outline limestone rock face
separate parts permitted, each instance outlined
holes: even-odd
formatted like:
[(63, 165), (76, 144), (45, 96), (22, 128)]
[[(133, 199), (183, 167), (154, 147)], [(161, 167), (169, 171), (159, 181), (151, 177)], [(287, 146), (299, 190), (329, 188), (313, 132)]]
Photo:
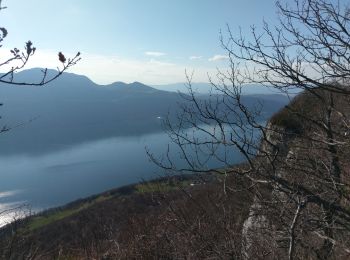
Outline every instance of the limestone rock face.
[[(280, 246), (278, 244), (285, 236), (284, 232), (280, 230), (274, 225), (272, 223), (264, 211), (264, 207), (261, 203), (260, 199), (256, 196), (253, 203), (250, 208), (248, 217), (243, 224), (242, 233), (242, 255), (244, 259), (253, 259), (261, 257), (264, 253), (259, 249), (265, 248), (266, 252), (272, 249), (267, 257), (269, 259), (282, 259), (286, 255), (279, 250), (275, 250)], [(266, 134), (261, 143), (260, 150), (257, 156), (261, 158), (263, 164), (269, 164), (267, 157), (274, 158), (278, 157), (278, 160), (285, 160), (289, 158), (294, 154), (289, 145), (295, 138), (295, 134), (289, 132), (286, 128), (272, 124), (271, 122), (268, 122), (266, 129)], [(283, 200), (284, 195), (275, 188), (273, 188), (270, 192), (271, 197)], [(283, 172), (277, 169), (276, 174), (282, 176)], [(259, 248), (255, 247), (259, 244)]]

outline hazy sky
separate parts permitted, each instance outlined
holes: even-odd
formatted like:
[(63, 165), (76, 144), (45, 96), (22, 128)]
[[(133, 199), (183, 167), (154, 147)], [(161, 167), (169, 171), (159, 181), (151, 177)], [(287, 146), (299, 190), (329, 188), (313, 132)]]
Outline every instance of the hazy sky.
[(69, 71), (87, 75), (96, 82), (102, 84), (110, 83), (116, 81), (139, 81), (149, 84), (157, 84), (181, 82), (185, 81), (185, 69), (195, 71), (195, 81), (207, 81), (207, 73), (213, 73), (217, 67), (223, 67), (227, 65), (226, 54), (221, 48), (219, 38), (221, 28), (225, 35), (226, 23), (237, 33), (240, 26), (245, 31), (249, 31), (249, 26), (254, 24), (260, 26), (263, 19), (272, 23), (276, 21), (275, 0), (106, 0), (102, 1), (84, 0), (33, 0), (29, 1), (21, 0), (3, 0), (3, 4), (9, 8), (1, 11), (1, 26), (8, 29), (9, 35), (4, 42), (0, 52), (2, 56), (13, 47), (21, 48), (28, 39), (32, 40), (37, 48), (37, 53), (28, 66), (33, 67), (55, 67), (59, 64), (56, 52), (61, 51), (68, 56), (79, 50), (82, 54), (83, 60)]

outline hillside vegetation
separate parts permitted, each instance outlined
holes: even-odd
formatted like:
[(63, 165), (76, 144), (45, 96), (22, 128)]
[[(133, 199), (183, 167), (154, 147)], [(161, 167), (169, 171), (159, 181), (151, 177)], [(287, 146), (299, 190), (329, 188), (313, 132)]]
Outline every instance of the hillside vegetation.
[[(2, 230), (1, 249), (3, 259), (16, 259), (31, 256), (38, 259), (85, 259), (89, 258), (106, 259), (137, 259), (198, 257), (202, 258), (213, 257), (220, 255), (230, 255), (235, 256), (240, 245), (241, 230), (243, 222), (247, 215), (252, 196), (249, 191), (237, 193), (233, 191), (223, 192), (222, 186), (224, 177), (212, 174), (208, 174), (199, 176), (182, 176), (163, 179), (149, 183), (138, 184), (102, 194), (90, 199), (74, 203), (64, 208), (54, 210), (16, 222)], [(233, 187), (242, 188), (246, 184), (236, 183), (234, 175), (226, 179), (226, 183)]]

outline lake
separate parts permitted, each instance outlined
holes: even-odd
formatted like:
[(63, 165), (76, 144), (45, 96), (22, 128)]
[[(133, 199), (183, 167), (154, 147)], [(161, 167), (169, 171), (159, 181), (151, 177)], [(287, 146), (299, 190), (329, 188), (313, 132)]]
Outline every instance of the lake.
[[(33, 212), (62, 205), (77, 199), (85, 197), (114, 188), (144, 180), (163, 176), (164, 171), (149, 161), (145, 148), (147, 146), (156, 155), (164, 154), (170, 141), (169, 137), (165, 133), (157, 132), (152, 134), (124, 137), (116, 137), (62, 147), (57, 145), (57, 150), (53, 149), (44, 154), (36, 153), (3, 154), (0, 158), (0, 163), (2, 170), (0, 174), (0, 211), (26, 204)], [(9, 222), (19, 211), (0, 215), (0, 225)], [(230, 156), (234, 164), (240, 162), (244, 159), (238, 152), (234, 152)], [(185, 164), (177, 154), (174, 145), (169, 145), (174, 152), (174, 157), (178, 165)], [(218, 162), (209, 162), (210, 167), (221, 167)], [(6, 134), (1, 137), (6, 138)]]

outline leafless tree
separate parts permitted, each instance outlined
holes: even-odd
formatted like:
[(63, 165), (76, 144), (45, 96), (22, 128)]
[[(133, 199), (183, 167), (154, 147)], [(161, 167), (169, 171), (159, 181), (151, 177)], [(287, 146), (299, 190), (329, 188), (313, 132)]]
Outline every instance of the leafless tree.
[[(62, 52), (58, 52), (58, 60), (62, 65), (58, 66), (56, 73), (49, 75), (47, 68), (41, 70), (41, 74), (37, 80), (32, 82), (25, 81), (17, 79), (16, 74), (19, 70), (24, 69), (28, 62), (35, 53), (37, 48), (33, 45), (32, 41), (28, 40), (25, 44), (24, 49), (14, 48), (9, 51), (9, 56), (0, 58), (0, 67), (3, 71), (0, 75), (0, 83), (8, 84), (13, 85), (19, 85), (26, 86), (24, 85), (35, 86), (42, 86), (47, 84), (58, 78), (60, 76), (68, 69), (77, 63), (81, 59), (79, 51), (73, 58), (66, 58)], [(8, 35), (8, 30), (4, 27), (0, 26), (0, 48), (2, 48), (4, 41)], [(12, 128), (4, 125), (0, 130), (0, 133), (8, 131)], [(8, 8), (2, 5), (2, 0), (0, 0), (0, 12), (1, 10)], [(4, 104), (1, 103), (0, 106)]]
[[(333, 258), (348, 258), (350, 254), (350, 212), (349, 207), (350, 185), (348, 157), (350, 153), (349, 144), (350, 96), (349, 82), (350, 76), (350, 15), (348, 3), (324, 0), (296, 0), (276, 3), (280, 21), (278, 25), (271, 26), (264, 21), (262, 29), (252, 26), (249, 38), (245, 32), (235, 34), (229, 26), (222, 34), (221, 43), (230, 58), (230, 68), (226, 71), (218, 71), (217, 78), (210, 81), (215, 92), (209, 99), (203, 99), (195, 94), (191, 87), (191, 75), (188, 75), (189, 94), (184, 96), (186, 102), (176, 121), (166, 120), (165, 125), (171, 139), (177, 146), (176, 154), (169, 150), (162, 158), (150, 154), (151, 159), (161, 167), (168, 170), (186, 172), (215, 172), (238, 176), (251, 182), (249, 189), (254, 191), (256, 199), (251, 207), (251, 215), (243, 226), (246, 237), (242, 258), (264, 257), (296, 259), (306, 257), (322, 259)], [(299, 93), (288, 106), (272, 117), (267, 124), (261, 122), (262, 103), (252, 109), (245, 104), (241, 89), (250, 83), (259, 84), (290, 96)], [(232, 150), (239, 151), (246, 161), (245, 166), (235, 167)], [(210, 168), (207, 163), (214, 160), (221, 165), (220, 169)], [(186, 166), (177, 167), (177, 157), (183, 158)], [(231, 189), (223, 182), (224, 189)], [(259, 222), (253, 229), (252, 222)]]

